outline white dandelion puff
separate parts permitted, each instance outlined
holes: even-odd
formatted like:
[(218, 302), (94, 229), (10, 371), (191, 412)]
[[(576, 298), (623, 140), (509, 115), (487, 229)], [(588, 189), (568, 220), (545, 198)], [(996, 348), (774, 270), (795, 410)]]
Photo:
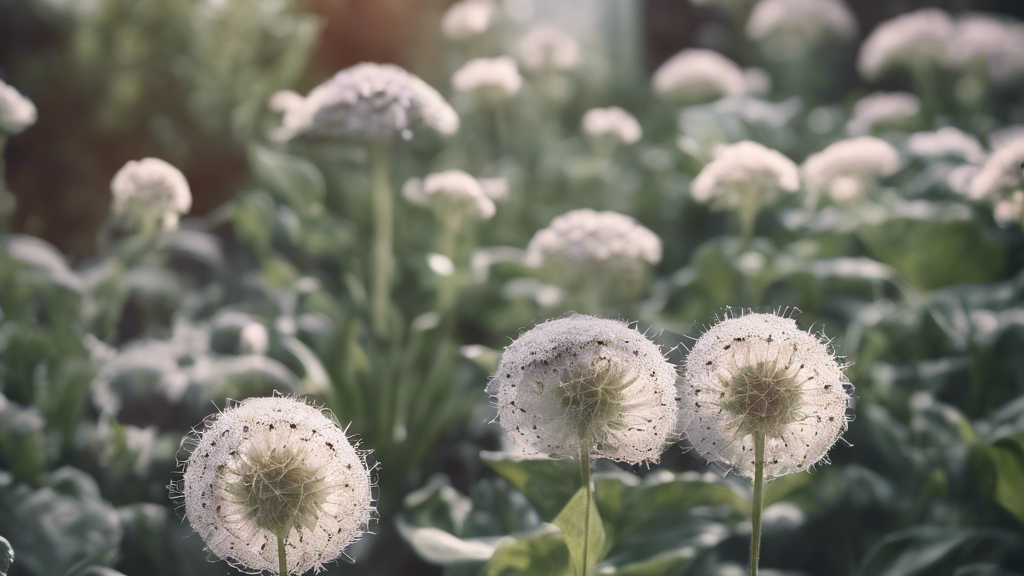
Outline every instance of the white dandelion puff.
[(925, 158), (957, 158), (972, 164), (979, 164), (985, 160), (986, 154), (983, 147), (978, 139), (954, 127), (947, 126), (935, 131), (918, 132), (911, 135), (906, 142), (906, 149), (914, 156)]
[(953, 21), (949, 14), (939, 8), (926, 8), (900, 15), (879, 25), (864, 41), (859, 52), (857, 65), (860, 75), (868, 80), (877, 80), (890, 70), (899, 69), (912, 71), (934, 66), (941, 61), (953, 35)]
[(685, 49), (667, 60), (655, 72), (652, 79), (652, 86), (656, 95), (671, 102), (694, 103), (743, 94), (746, 84), (743, 71), (736, 63), (717, 52), (709, 49)]
[(496, 6), (491, 0), (462, 0), (451, 5), (443, 15), (441, 23), (441, 32), (447, 39), (455, 41), (463, 41), (479, 37), (490, 29), (496, 16)]
[[(859, 29), (856, 19), (848, 7), (840, 0), (761, 0), (754, 7), (747, 22), (745, 32), (748, 38), (782, 48), (782, 52), (801, 51), (825, 44), (830, 41), (849, 42), (858, 37)], [(772, 55), (770, 50), (766, 55)]]
[(582, 315), (574, 315), (543, 323), (524, 333), (505, 349), (497, 370), (488, 387), (497, 404), (499, 421), (514, 443), (529, 454), (540, 454), (558, 457), (578, 457), (582, 441), (590, 447), (590, 456), (637, 464), (657, 462), (665, 449), (678, 438), (677, 376), (674, 366), (666, 360), (660, 348), (635, 329), (620, 321)]
[(0, 80), (0, 134), (11, 136), (18, 135), (37, 121), (37, 111), (34, 104), (13, 87)]
[(754, 436), (764, 437), (764, 471), (767, 478), (806, 470), (825, 458), (827, 452), (847, 428), (846, 411), (850, 397), (843, 364), (834, 354), (828, 342), (818, 335), (800, 329), (793, 319), (776, 315), (752, 313), (737, 317), (728, 317), (706, 331), (693, 346), (686, 361), (685, 378), (682, 394), (686, 437), (704, 458), (723, 465), (743, 476), (754, 477)]
[(869, 136), (843, 140), (832, 144), (820, 152), (810, 155), (804, 162), (801, 169), (806, 187), (815, 201), (822, 192), (828, 192), (835, 202), (849, 202), (863, 196), (875, 183), (878, 177), (893, 175), (900, 168), (900, 154), (892, 145), (881, 139)]
[(759, 206), (768, 205), (776, 199), (780, 192), (794, 192), (800, 188), (799, 171), (795, 163), (783, 154), (752, 141), (744, 141), (719, 147), (713, 160), (705, 166), (691, 184), (690, 190), (694, 200), (720, 210), (736, 210), (755, 202)]
[(584, 133), (591, 138), (610, 138), (620, 144), (627, 145), (637, 143), (642, 137), (642, 128), (634, 116), (622, 108), (613, 106), (605, 108), (595, 108), (587, 111), (582, 117), (581, 126)]
[(372, 482), (363, 453), (354, 448), (343, 430), (321, 410), (293, 397), (250, 398), (208, 418), (201, 430), (183, 440), (183, 446), (194, 446), (183, 466), (183, 480), (171, 487), (174, 496), (183, 498), (186, 517), (212, 553), (243, 572), (279, 571), (279, 543), (283, 542), (288, 573), (298, 575), (311, 570), (318, 571), (342, 555), (346, 547), (366, 531), (374, 511), (371, 492)]
[(429, 175), (422, 180), (414, 178), (407, 181), (402, 189), (402, 194), (410, 203), (433, 210), (440, 215), (449, 216), (456, 215), (477, 220), (487, 220), (494, 216), (496, 209), (494, 202), (487, 194), (484, 187), (479, 180), (461, 170), (447, 170)]
[(474, 92), (481, 91), (502, 98), (510, 98), (518, 94), (522, 86), (522, 78), (515, 60), (507, 55), (495, 58), (479, 58), (471, 60), (458, 69), (452, 76), (452, 85), (455, 90), (461, 92)]
[(525, 68), (531, 71), (555, 70), (566, 71), (576, 68), (580, 64), (582, 57), (582, 51), (578, 42), (574, 37), (554, 25), (543, 24), (532, 27), (518, 43), (518, 54)]
[(859, 99), (852, 108), (852, 116), (847, 125), (848, 131), (853, 135), (864, 135), (869, 134), (879, 129), (893, 127), (897, 128), (907, 126), (917, 117), (921, 110), (921, 103), (916, 95), (906, 92), (876, 92)]
[(116, 173), (111, 182), (112, 202), (112, 212), (115, 217), (121, 218), (137, 225), (158, 224), (166, 230), (171, 230), (177, 228), (180, 216), (188, 212), (192, 204), (192, 198), (188, 182), (180, 170), (165, 161), (155, 158), (146, 158), (138, 161), (129, 161)]

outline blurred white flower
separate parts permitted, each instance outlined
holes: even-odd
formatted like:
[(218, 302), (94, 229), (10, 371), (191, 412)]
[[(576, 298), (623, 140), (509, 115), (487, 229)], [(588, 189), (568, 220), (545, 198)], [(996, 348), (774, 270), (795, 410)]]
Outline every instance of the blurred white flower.
[(754, 202), (761, 207), (774, 201), (780, 191), (794, 192), (800, 188), (799, 171), (795, 163), (783, 154), (752, 141), (744, 141), (738, 143), (720, 146), (716, 151), (715, 158), (705, 166), (691, 184), (690, 191), (695, 201), (719, 210), (734, 210)]
[(37, 110), (33, 103), (13, 87), (0, 80), (0, 135), (12, 136), (19, 134), (37, 121)]
[(1008, 125), (990, 132), (987, 138), (989, 149), (996, 150), (1019, 139), (1024, 139), (1024, 125), (1017, 124), (1015, 125)]
[(977, 200), (988, 200), (994, 204), (994, 218), (1000, 223), (1021, 222), (1022, 210), (1024, 210), (1024, 137), (1002, 145), (991, 154), (971, 181), (966, 191), (968, 197)]
[(907, 150), (913, 155), (926, 158), (947, 157), (955, 157), (970, 163), (977, 164), (985, 160), (986, 154), (978, 139), (954, 127), (947, 126), (932, 132), (919, 132), (912, 134), (906, 143)]
[(852, 116), (847, 125), (847, 130), (854, 135), (866, 135), (877, 129), (888, 127), (903, 127), (909, 124), (920, 113), (921, 107), (920, 100), (913, 94), (906, 92), (875, 92), (862, 98), (855, 103), (852, 109)]
[(543, 323), (524, 333), (505, 349), (498, 368), (487, 389), (497, 402), (499, 421), (514, 443), (528, 454), (540, 454), (561, 457), (579, 457), (581, 440), (590, 446), (590, 457), (599, 457), (636, 464), (657, 462), (662, 454), (678, 437), (677, 375), (674, 366), (665, 359), (660, 348), (635, 329), (620, 321), (581, 315), (573, 315)]
[(582, 57), (580, 45), (574, 37), (554, 25), (541, 24), (531, 28), (518, 44), (518, 54), (526, 69), (533, 71), (550, 70), (570, 70), (578, 66)]
[(944, 60), (947, 65), (962, 72), (974, 74), (993, 82), (1000, 84), (1019, 77), (1024, 73), (1024, 26), (1017, 22), (1006, 21), (985, 13), (970, 13), (960, 17), (955, 23), (953, 35), (944, 52)]
[(269, 334), (265, 326), (258, 322), (249, 322), (239, 331), (239, 351), (245, 354), (265, 354), (269, 347)]
[(403, 185), (402, 194), (410, 203), (433, 210), (440, 216), (446, 217), (456, 215), (477, 220), (487, 220), (494, 216), (496, 209), (494, 202), (485, 192), (484, 188), (476, 178), (461, 170), (447, 170), (431, 174), (422, 180), (415, 178), (409, 180)]
[(1024, 218), (1024, 190), (1016, 190), (1007, 196), (996, 201), (993, 211), (993, 216), (996, 222), (1004, 225), (1015, 224), (1020, 224)]
[(314, 139), (337, 138), (361, 141), (391, 139), (397, 136), (408, 139), (416, 128), (424, 126), (444, 135), (454, 134), (459, 128), (459, 118), (456, 112), (438, 92), (423, 80), (399, 67), (391, 64), (362, 63), (339, 72), (333, 77), (312, 90), (300, 106), (296, 105), (285, 109), (284, 126), (290, 131), (289, 138), (306, 137)]
[(502, 98), (510, 98), (518, 94), (522, 86), (522, 78), (515, 60), (508, 56), (501, 56), (496, 58), (479, 58), (471, 60), (465, 64), (454, 73), (451, 80), (453, 88), (457, 91), (464, 92), (484, 91)]
[(479, 178), (477, 179), (481, 186), (485, 196), (496, 202), (500, 202), (506, 200), (509, 194), (510, 185), (507, 177), (495, 177), (493, 178)]
[(655, 72), (652, 79), (652, 86), (656, 95), (671, 102), (695, 103), (744, 93), (746, 85), (743, 70), (731, 60), (717, 52), (704, 49), (691, 48), (683, 50), (667, 60)]
[(746, 24), (746, 36), (752, 40), (765, 43), (770, 49), (765, 51), (765, 55), (770, 58), (804, 52), (830, 42), (850, 42), (858, 37), (859, 29), (855, 16), (841, 0), (762, 0), (755, 5)]
[(766, 96), (771, 92), (773, 83), (772, 77), (767, 71), (762, 68), (753, 67), (743, 69), (744, 81), (744, 94), (761, 97)]
[(441, 29), (444, 36), (450, 40), (461, 41), (477, 37), (487, 32), (490, 28), (496, 16), (496, 5), (490, 0), (462, 0), (451, 5), (442, 16)]
[(594, 108), (584, 113), (581, 124), (583, 132), (588, 136), (594, 138), (611, 138), (621, 144), (627, 145), (638, 142), (642, 136), (642, 130), (640, 124), (634, 116), (620, 107), (609, 107), (605, 108)]
[(305, 98), (293, 90), (280, 90), (273, 94), (268, 101), (267, 106), (270, 111), (280, 115), (281, 125), (274, 130), (271, 135), (272, 139), (279, 141), (287, 140), (300, 131), (310, 121), (305, 112)]
[(752, 477), (754, 472), (754, 435), (765, 435), (765, 478), (771, 478), (808, 469), (821, 460), (847, 427), (846, 411), (849, 397), (843, 363), (836, 358), (827, 340), (818, 335), (801, 330), (793, 319), (772, 314), (749, 314), (737, 317), (727, 317), (706, 331), (695, 343), (686, 361), (683, 403), (685, 436), (701, 455), (710, 461), (720, 463), (743, 476)]
[(834, 201), (841, 202), (848, 202), (863, 196), (865, 192), (873, 186), (878, 177), (893, 175), (900, 168), (900, 156), (898, 151), (887, 142), (878, 138), (868, 136), (843, 140), (832, 144), (820, 152), (810, 155), (804, 162), (801, 168), (805, 185), (815, 200), (823, 191), (827, 191)]
[(161, 225), (165, 231), (177, 228), (180, 217), (191, 209), (192, 199), (188, 183), (183, 174), (174, 166), (158, 158), (146, 158), (138, 161), (129, 161), (115, 175), (111, 182), (112, 200), (112, 212), (115, 217), (124, 219), (137, 225), (149, 223), (155, 223)]
[(184, 500), (186, 518), (207, 544), (208, 550), (244, 572), (278, 571), (278, 537), (284, 540), (289, 574), (303, 574), (310, 570), (319, 570), (342, 555), (345, 548), (366, 531), (374, 511), (371, 493), (371, 479), (363, 454), (356, 449), (329, 414), (296, 398), (271, 397), (248, 399), (206, 419), (201, 430), (185, 438), (183, 446), (192, 447), (187, 461), (183, 463), (183, 480), (171, 490)]
[(940, 63), (953, 37), (953, 21), (949, 14), (939, 8), (925, 8), (900, 15), (877, 26), (861, 45), (857, 65), (859, 73), (867, 80), (878, 80), (887, 72), (894, 69), (917, 70), (932, 66)]

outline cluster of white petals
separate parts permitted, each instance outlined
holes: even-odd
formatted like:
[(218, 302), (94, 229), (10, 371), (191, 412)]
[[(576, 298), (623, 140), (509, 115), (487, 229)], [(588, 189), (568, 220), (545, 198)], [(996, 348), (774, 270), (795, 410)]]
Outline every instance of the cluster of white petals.
[(447, 101), (425, 81), (397, 66), (390, 64), (363, 63), (338, 72), (335, 76), (313, 89), (300, 104), (294, 101), (286, 106), (283, 123), (291, 138), (304, 137), (315, 139), (336, 138), (362, 141), (391, 139), (397, 136), (410, 138), (414, 129), (424, 126), (444, 135), (454, 134), (459, 129), (459, 117)]
[(664, 99), (675, 102), (691, 103), (718, 99), (723, 97), (743, 94), (746, 86), (743, 70), (732, 60), (713, 50), (690, 48), (681, 51), (664, 62), (655, 72), (652, 79), (652, 86), (655, 94)]
[(705, 166), (691, 184), (690, 191), (696, 201), (720, 210), (736, 209), (753, 200), (762, 205), (770, 204), (780, 191), (794, 192), (800, 188), (799, 170), (794, 162), (781, 153), (750, 140), (721, 146), (716, 151), (715, 158)]
[(37, 121), (37, 110), (33, 103), (16, 89), (0, 80), (0, 135), (12, 136), (19, 134)]
[(619, 143), (628, 145), (638, 142), (642, 136), (642, 128), (634, 116), (622, 108), (621, 107), (592, 108), (584, 114), (581, 123), (583, 132), (588, 136), (594, 138), (611, 138)]
[(651, 267), (661, 261), (662, 253), (662, 242), (656, 234), (629, 216), (610, 211), (599, 212), (587, 208), (574, 210), (555, 218), (547, 227), (538, 231), (529, 242), (526, 251), (526, 264), (545, 270), (558, 283), (566, 287), (576, 287), (587, 284), (613, 287), (623, 294), (632, 293), (641, 286)]
[(754, 433), (765, 434), (765, 478), (771, 478), (808, 469), (821, 460), (847, 427), (848, 381), (843, 373), (844, 366), (835, 356), (828, 342), (819, 336), (800, 329), (793, 319), (772, 314), (750, 314), (737, 317), (728, 317), (706, 331), (693, 346), (686, 361), (683, 395), (684, 426), (686, 437), (704, 458), (723, 465), (744, 476), (754, 477)]
[(995, 219), (1001, 223), (1020, 222), (1024, 211), (1024, 138), (1019, 138), (1000, 147), (992, 153), (967, 187), (967, 197), (978, 200), (987, 199), (994, 204)]
[(486, 220), (494, 216), (496, 209), (494, 202), (481, 182), (464, 171), (452, 169), (431, 174), (422, 180), (414, 178), (409, 180), (403, 185), (402, 194), (410, 203), (433, 210), (443, 216), (457, 215), (477, 220)]
[(924, 8), (898, 16), (879, 25), (865, 40), (861, 46), (857, 63), (858, 71), (866, 80), (877, 80), (887, 72), (895, 69), (916, 70), (936, 65), (941, 62), (953, 36), (954, 26), (952, 18), (943, 10), (936, 8)]
[(533, 71), (548, 70), (570, 70), (578, 66), (582, 57), (582, 52), (579, 42), (572, 36), (556, 26), (545, 24), (532, 27), (518, 43), (518, 54), (526, 69)]
[(373, 514), (371, 479), (364, 458), (334, 421), (317, 408), (293, 397), (250, 398), (208, 418), (196, 436), (187, 436), (182, 445), (195, 444), (184, 467), (182, 483), (174, 488), (183, 496), (186, 517), (212, 553), (245, 572), (278, 572), (278, 533), (283, 533), (289, 574), (303, 574), (310, 570), (320, 571), (324, 565), (340, 557), (347, 546), (365, 532)]
[(477, 58), (469, 61), (461, 67), (453, 74), (451, 82), (454, 89), (460, 92), (487, 91), (508, 98), (518, 94), (522, 86), (523, 80), (515, 60), (508, 56), (501, 56), (496, 58)]
[(985, 150), (978, 139), (954, 127), (948, 126), (934, 131), (918, 132), (911, 135), (906, 142), (906, 148), (912, 155), (925, 158), (940, 158), (944, 157), (957, 158), (969, 163), (977, 164), (983, 162), (986, 156)]
[(900, 154), (893, 146), (884, 140), (874, 137), (866, 136), (843, 140), (832, 144), (820, 152), (810, 155), (804, 162), (801, 168), (806, 187), (815, 197), (823, 191), (827, 191), (834, 201), (841, 202), (848, 202), (863, 196), (868, 189), (873, 186), (878, 177), (893, 175), (900, 168)]
[(112, 212), (115, 217), (123, 219), (136, 225), (158, 224), (166, 230), (177, 229), (180, 217), (191, 209), (192, 198), (189, 186), (185, 177), (177, 168), (163, 160), (155, 158), (146, 158), (138, 161), (129, 161), (116, 173), (111, 182), (112, 200)]
[(921, 103), (917, 96), (908, 92), (875, 92), (862, 98), (855, 103), (852, 109), (852, 116), (847, 125), (847, 129), (851, 134), (858, 135), (869, 134), (877, 129), (889, 127), (902, 127), (911, 122), (921, 112)]
[(850, 42), (859, 35), (859, 28), (855, 17), (842, 0), (761, 0), (754, 8), (747, 22), (745, 33), (752, 40), (764, 42), (769, 41), (778, 46), (786, 46), (797, 44), (804, 49), (819, 46), (829, 41)]
[(973, 73), (996, 83), (1003, 83), (1020, 77), (1024, 72), (1024, 24), (1000, 19), (988, 14), (980, 13), (972, 13), (960, 17), (955, 23), (953, 37), (947, 46), (944, 55), (946, 65), (966, 73)]
[(493, 24), (496, 14), (496, 5), (490, 0), (462, 0), (451, 5), (446, 11), (442, 18), (441, 25), (442, 34), (449, 40), (460, 41), (478, 37), (488, 31)]
[(527, 453), (566, 457), (580, 457), (581, 437), (590, 447), (590, 455), (635, 464), (657, 462), (665, 449), (678, 439), (679, 414), (676, 370), (664, 357), (660, 348), (635, 329), (620, 321), (581, 315), (573, 315), (543, 323), (524, 333), (506, 348), (488, 391), (497, 401), (498, 419), (514, 443)]

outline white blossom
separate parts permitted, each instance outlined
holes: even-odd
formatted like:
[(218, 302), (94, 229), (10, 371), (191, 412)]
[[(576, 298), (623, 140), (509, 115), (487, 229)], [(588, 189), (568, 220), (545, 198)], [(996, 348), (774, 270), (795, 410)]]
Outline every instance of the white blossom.
[(848, 131), (854, 135), (861, 135), (868, 134), (879, 128), (890, 127), (901, 127), (907, 125), (920, 113), (921, 107), (920, 100), (913, 94), (906, 92), (875, 92), (862, 98), (855, 103), (852, 110), (852, 116), (847, 125)]
[(744, 93), (746, 85), (743, 70), (731, 60), (717, 52), (704, 49), (691, 48), (683, 50), (667, 60), (655, 72), (652, 79), (652, 86), (656, 95), (666, 100), (690, 103), (717, 99)]
[(0, 135), (12, 136), (19, 134), (37, 121), (37, 110), (33, 103), (16, 89), (0, 80)]
[(751, 96), (756, 96), (761, 97), (766, 96), (772, 91), (773, 81), (771, 76), (764, 68), (753, 67), (743, 69), (744, 81), (744, 94)]
[(183, 445), (191, 448), (180, 483), (171, 487), (176, 496), (183, 497), (185, 514), (194, 530), (203, 538), (210, 552), (244, 572), (278, 571), (278, 535), (284, 538), (289, 574), (303, 574), (312, 569), (318, 571), (344, 553), (344, 549), (366, 531), (373, 514), (370, 474), (365, 464), (365, 455), (351, 445), (345, 433), (328, 414), (294, 397), (250, 398), (206, 419), (202, 429), (184, 439)]
[(1022, 210), (1024, 210), (1024, 137), (1004, 144), (990, 155), (980, 170), (971, 181), (965, 193), (968, 197), (977, 200), (988, 200), (994, 204), (994, 217), (999, 223), (1021, 222)]
[(285, 113), (284, 124), (291, 132), (290, 137), (306, 137), (314, 139), (336, 138), (360, 141), (390, 139), (395, 137), (410, 138), (414, 130), (422, 126), (444, 135), (454, 134), (459, 128), (459, 116), (443, 97), (425, 81), (397, 66), (389, 64), (363, 63), (338, 72), (335, 76), (313, 89), (303, 101), (302, 105), (289, 107)]
[[(849, 42), (857, 37), (859, 29), (856, 19), (847, 6), (840, 0), (761, 0), (754, 7), (747, 22), (745, 31), (748, 38), (761, 42), (769, 42), (785, 51), (804, 50), (823, 45), (830, 41)], [(765, 55), (772, 56), (770, 51)]]
[(752, 477), (754, 472), (754, 434), (765, 435), (765, 477), (770, 478), (808, 469), (821, 460), (847, 427), (846, 411), (849, 397), (843, 363), (836, 358), (828, 342), (818, 335), (801, 330), (793, 319), (772, 314), (749, 314), (737, 317), (727, 317), (706, 331), (693, 346), (686, 361), (685, 378), (682, 395), (686, 437), (704, 458), (721, 464), (744, 476)]
[(986, 156), (984, 149), (978, 139), (954, 127), (947, 126), (931, 132), (919, 132), (911, 135), (906, 142), (907, 151), (916, 156), (929, 158), (940, 157), (955, 157), (974, 164), (983, 162)]
[(488, 31), (493, 24), (496, 14), (496, 5), (490, 0), (462, 0), (451, 5), (442, 17), (441, 28), (443, 35), (450, 40), (461, 41), (478, 37)]
[(581, 438), (590, 445), (590, 456), (638, 464), (658, 461), (662, 452), (678, 438), (677, 375), (675, 369), (664, 357), (660, 348), (635, 329), (622, 322), (590, 316), (574, 315), (543, 323), (524, 333), (506, 348), (488, 391), (497, 401), (498, 419), (516, 445), (528, 453), (565, 457), (579, 457)]
[(422, 180), (414, 178), (407, 181), (402, 189), (402, 194), (409, 202), (419, 206), (432, 209), (440, 215), (448, 216), (456, 214), (478, 220), (487, 220), (494, 216), (496, 209), (494, 202), (486, 193), (480, 181), (462, 170), (447, 170), (431, 174)]
[(976, 74), (993, 82), (1002, 83), (1020, 77), (1024, 72), (1024, 25), (1000, 19), (986, 13), (970, 13), (959, 18), (954, 25), (953, 37), (947, 46), (943, 56), (946, 65), (962, 72)]
[(609, 107), (605, 108), (593, 108), (584, 114), (581, 122), (583, 133), (593, 138), (601, 138), (606, 137), (611, 138), (621, 144), (632, 144), (638, 142), (642, 136), (642, 128), (634, 116), (620, 107)]
[(487, 91), (505, 98), (509, 98), (518, 94), (522, 86), (522, 78), (515, 60), (508, 56), (502, 56), (495, 58), (479, 58), (471, 60), (458, 69), (452, 76), (452, 85), (455, 90), (461, 92)]
[(857, 64), (859, 73), (867, 80), (878, 80), (891, 69), (916, 70), (936, 65), (941, 62), (953, 36), (953, 21), (949, 14), (939, 8), (924, 8), (898, 16), (881, 24), (873, 30), (861, 46)]
[(1024, 138), (1024, 125), (1018, 124), (1013, 124), (994, 130), (988, 134), (987, 139), (988, 145), (993, 151), (1012, 143), (1019, 139)]
[(533, 71), (548, 70), (570, 70), (578, 66), (582, 57), (581, 47), (576, 39), (556, 26), (544, 24), (531, 28), (518, 44), (518, 54), (526, 69)]
[(265, 354), (269, 347), (269, 333), (265, 326), (258, 322), (249, 322), (242, 327), (239, 333), (239, 351), (245, 354)]
[(115, 216), (139, 225), (147, 222), (160, 224), (166, 231), (177, 228), (180, 217), (191, 209), (192, 199), (188, 183), (183, 174), (174, 166), (160, 159), (154, 158), (146, 158), (138, 161), (129, 161), (115, 175), (111, 182), (112, 200), (112, 211)]
[(762, 205), (770, 204), (780, 191), (794, 192), (800, 188), (799, 169), (789, 158), (779, 152), (752, 141), (744, 141), (738, 143), (720, 146), (713, 160), (704, 167), (690, 185), (690, 190), (694, 200), (720, 210), (739, 208), (746, 203), (755, 201)]
[(900, 168), (900, 154), (891, 144), (881, 139), (868, 136), (842, 140), (832, 144), (820, 152), (810, 155), (804, 162), (801, 168), (806, 187), (815, 197), (826, 190), (836, 202), (848, 202), (862, 196), (874, 183), (878, 177), (893, 175)]

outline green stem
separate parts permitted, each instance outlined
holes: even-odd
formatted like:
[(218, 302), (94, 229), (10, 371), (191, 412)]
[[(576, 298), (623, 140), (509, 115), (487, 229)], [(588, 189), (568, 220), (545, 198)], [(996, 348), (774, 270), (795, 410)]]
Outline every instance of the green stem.
[(373, 280), (371, 304), (371, 318), (375, 333), (382, 339), (388, 336), (391, 278), (394, 266), (394, 213), (393, 199), (389, 181), (389, 151), (387, 142), (375, 141), (369, 148), (374, 226), (373, 261)]
[(749, 576), (756, 576), (758, 572), (758, 563), (760, 551), (761, 531), (761, 525), (763, 502), (764, 469), (765, 455), (765, 437), (762, 432), (753, 434), (755, 454), (755, 464), (753, 490), (752, 525), (750, 556), (750, 565)]
[(583, 529), (584, 534), (582, 556), (580, 571), (580, 576), (586, 576), (587, 574), (589, 535), (590, 513), (593, 488), (591, 477), (590, 444), (589, 439), (589, 432), (583, 431), (580, 435), (579, 441), (580, 451), (580, 467), (581, 483), (586, 490), (585, 507)]
[(456, 213), (450, 214), (439, 214), (441, 225), (441, 232), (438, 247), (441, 255), (448, 257), (455, 268), (450, 276), (439, 278), (437, 312), (443, 316), (449, 313), (455, 302), (457, 295), (457, 286), (460, 269), (458, 265), (458, 239), (462, 224), (462, 217)]
[(748, 248), (752, 241), (755, 230), (757, 210), (757, 206), (753, 204), (745, 204), (739, 208), (738, 213), (740, 223), (741, 233), (742, 249)]
[(277, 534), (279, 565), (279, 576), (288, 576), (285, 545), (284, 538), (281, 534)]

